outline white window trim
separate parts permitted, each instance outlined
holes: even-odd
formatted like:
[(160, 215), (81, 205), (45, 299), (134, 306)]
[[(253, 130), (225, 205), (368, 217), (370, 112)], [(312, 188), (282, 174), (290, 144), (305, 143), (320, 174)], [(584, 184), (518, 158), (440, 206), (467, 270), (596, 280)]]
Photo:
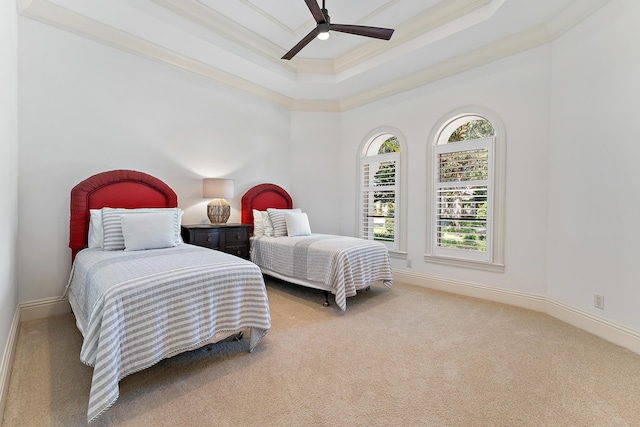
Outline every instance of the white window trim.
[(405, 259), (407, 254), (406, 245), (407, 201), (407, 146), (406, 139), (402, 133), (396, 128), (389, 126), (383, 126), (375, 129), (369, 132), (362, 140), (359, 147), (356, 160), (358, 175), (356, 185), (356, 193), (358, 196), (356, 199), (356, 229), (354, 235), (359, 236), (363, 226), (362, 222), (361, 185), (363, 181), (363, 175), (362, 160), (370, 142), (379, 135), (384, 134), (390, 134), (397, 138), (401, 148), (399, 161), (396, 166), (399, 171), (396, 175), (397, 185), (401, 188), (397, 195), (398, 202), (396, 206), (395, 229), (395, 236), (396, 242), (395, 249), (389, 251), (391, 257)]
[(429, 191), (427, 199), (427, 209), (426, 246), (427, 252), (424, 256), (425, 262), (497, 272), (504, 272), (504, 246), (506, 171), (506, 132), (501, 119), (492, 111), (483, 107), (475, 106), (469, 106), (456, 109), (446, 114), (437, 122), (429, 136), (428, 141), (431, 147), (427, 152), (427, 166), (433, 169), (435, 152), (435, 148), (442, 133), (452, 121), (467, 116), (482, 116), (491, 122), (495, 130), (493, 152), (493, 213), (492, 218), (487, 220), (492, 221), (492, 229), (491, 236), (486, 237), (491, 240), (491, 247), (488, 261), (447, 256), (445, 251), (434, 251), (434, 224), (436, 212), (434, 200), (435, 188), (435, 172), (427, 174), (427, 187)]

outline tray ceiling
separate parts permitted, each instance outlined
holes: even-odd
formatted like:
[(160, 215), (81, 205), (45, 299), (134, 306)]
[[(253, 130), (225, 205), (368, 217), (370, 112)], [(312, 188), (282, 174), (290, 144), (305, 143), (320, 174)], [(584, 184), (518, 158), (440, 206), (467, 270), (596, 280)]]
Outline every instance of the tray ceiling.
[(314, 40), (289, 62), (279, 58), (316, 26), (304, 0), (273, 1), (268, 0), (17, 0), (21, 14), (129, 52), (182, 69), (253, 94), (295, 110), (330, 111), (345, 111), (549, 42), (611, 0), (395, 0), (325, 0), (332, 22), (393, 28), (395, 32), (390, 42), (333, 32), (327, 41)]

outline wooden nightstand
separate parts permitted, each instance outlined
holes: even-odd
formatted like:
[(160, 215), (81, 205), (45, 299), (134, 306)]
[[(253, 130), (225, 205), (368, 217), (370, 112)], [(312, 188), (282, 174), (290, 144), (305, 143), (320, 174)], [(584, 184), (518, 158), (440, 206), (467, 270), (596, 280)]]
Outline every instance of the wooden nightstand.
[(249, 239), (249, 231), (250, 225), (236, 224), (224, 224), (220, 225), (206, 224), (197, 224), (193, 225), (183, 225), (181, 232), (182, 237), (185, 243), (191, 244), (225, 252), (245, 259), (249, 259), (249, 250), (250, 246)]

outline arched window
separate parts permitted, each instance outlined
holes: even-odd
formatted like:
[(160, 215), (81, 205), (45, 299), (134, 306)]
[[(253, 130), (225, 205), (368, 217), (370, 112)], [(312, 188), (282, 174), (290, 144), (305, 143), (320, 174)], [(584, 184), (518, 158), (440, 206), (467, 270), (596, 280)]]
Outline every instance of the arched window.
[(361, 238), (383, 242), (391, 252), (399, 252), (401, 248), (401, 199), (401, 178), (402, 138), (397, 132), (383, 131), (376, 131), (366, 139), (361, 152), (360, 163), (360, 180), (359, 233)]
[(427, 256), (427, 260), (466, 266), (479, 266), (491, 270), (503, 270), (503, 232), (504, 152), (504, 133), (497, 117), (491, 113), (478, 108), (464, 108), (462, 112), (452, 113), (442, 120), (433, 140), (430, 165), (432, 171), (431, 182), (429, 241), (430, 252)]

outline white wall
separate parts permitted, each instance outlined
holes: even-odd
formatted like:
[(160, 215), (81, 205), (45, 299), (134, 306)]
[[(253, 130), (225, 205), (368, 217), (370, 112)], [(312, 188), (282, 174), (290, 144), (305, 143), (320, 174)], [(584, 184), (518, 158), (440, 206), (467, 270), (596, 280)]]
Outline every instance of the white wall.
[(340, 187), (344, 185), (339, 181), (340, 126), (340, 114), (334, 113), (292, 112), (291, 129), (291, 153), (290, 160), (291, 164), (292, 180), (290, 192), (294, 201), (295, 207), (301, 207), (309, 216), (310, 225), (313, 232), (331, 234), (337, 234), (340, 230), (340, 205), (345, 202), (340, 199), (341, 195)]
[(291, 174), (289, 161), (290, 111), (223, 86), (216, 85), (179, 70), (142, 59), (29, 19), (20, 18), (19, 23), (19, 110), (20, 118), (19, 207), (20, 215), (18, 263), (19, 299), (23, 302), (59, 296), (63, 293), (70, 269), (70, 251), (68, 247), (69, 213), (69, 192), (73, 186), (90, 175), (112, 169), (135, 169), (161, 178), (176, 191), (180, 205), (185, 211), (183, 223), (206, 222), (206, 200), (202, 199), (202, 177), (228, 177), (236, 180), (236, 198), (229, 201), (233, 207), (230, 222), (240, 222), (240, 198), (247, 189), (256, 184), (267, 181), (289, 187)]
[(0, 2), (0, 95), (0, 155), (0, 197), (2, 204), (0, 211), (0, 233), (3, 237), (0, 242), (0, 420), (4, 409), (4, 397), (8, 383), (9, 363), (12, 352), (10, 338), (12, 323), (18, 307), (18, 292), (16, 251), (18, 227), (18, 130), (17, 71), (18, 67), (17, 48), (17, 14), (15, 2)]
[[(549, 202), (548, 273), (549, 297), (640, 331), (639, 301), (640, 287), (638, 264), (640, 257), (640, 229), (637, 225), (640, 208), (640, 149), (637, 126), (640, 109), (640, 32), (640, 3), (636, 0), (615, 0), (553, 44), (553, 53)], [(593, 308), (593, 294), (605, 295), (605, 311)]]
[[(346, 113), (342, 117), (342, 140), (340, 156), (340, 177), (344, 199), (353, 201), (344, 205), (341, 217), (341, 232), (347, 234), (355, 233), (357, 207), (356, 160), (359, 155), (358, 150), (365, 136), (374, 129), (386, 125), (399, 129), (407, 140), (408, 157), (406, 186), (408, 191), (407, 258), (412, 261), (412, 268), (407, 268), (405, 259), (393, 259), (394, 269), (487, 286), (540, 295), (546, 294), (546, 257), (548, 146), (549, 134), (548, 121), (550, 94), (550, 47), (544, 46), (461, 74)], [(505, 273), (493, 273), (433, 264), (423, 261), (427, 246), (426, 237), (427, 153), (431, 146), (428, 136), (440, 118), (450, 111), (466, 105), (477, 105), (493, 111), (501, 118), (506, 128), (507, 140), (506, 252)]]

